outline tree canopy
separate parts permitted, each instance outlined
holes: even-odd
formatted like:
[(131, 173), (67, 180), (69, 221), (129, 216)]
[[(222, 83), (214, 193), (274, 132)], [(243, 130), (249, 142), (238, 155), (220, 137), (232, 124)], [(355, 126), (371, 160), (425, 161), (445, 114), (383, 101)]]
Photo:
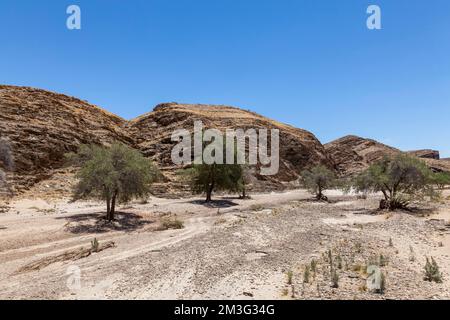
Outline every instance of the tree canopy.
[(78, 182), (74, 190), (73, 197), (74, 201), (86, 198), (96, 198), (106, 201), (107, 209), (107, 220), (114, 220), (115, 208), (116, 202), (127, 202), (134, 198), (143, 197), (147, 196), (150, 191), (150, 185), (156, 179), (158, 172), (156, 167), (138, 151), (119, 143), (114, 143), (109, 147), (93, 145), (82, 145), (79, 149), (78, 153), (68, 155), (69, 162), (80, 168), (77, 174)]
[(433, 187), (435, 177), (433, 173), (422, 160), (405, 154), (400, 154), (393, 157), (386, 157), (371, 166), (355, 178), (352, 182), (352, 187), (358, 192), (381, 192), (385, 198), (380, 202), (380, 208), (393, 210), (401, 208), (406, 208), (411, 201), (421, 199), (426, 196), (434, 197), (436, 194)]
[(301, 172), (301, 181), (304, 187), (313, 194), (315, 195), (317, 200), (328, 201), (327, 197), (323, 193), (323, 191), (334, 187), (337, 185), (337, 181), (335, 173), (328, 168), (323, 165), (319, 165), (309, 169)]

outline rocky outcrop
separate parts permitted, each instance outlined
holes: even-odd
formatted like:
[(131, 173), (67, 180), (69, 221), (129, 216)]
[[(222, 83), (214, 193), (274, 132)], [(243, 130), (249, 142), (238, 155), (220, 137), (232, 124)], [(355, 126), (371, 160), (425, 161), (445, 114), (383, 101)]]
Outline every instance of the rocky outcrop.
[(440, 155), (439, 151), (435, 150), (427, 149), (423, 149), (425, 150), (420, 150), (408, 151), (408, 153), (417, 157), (427, 159), (431, 159), (440, 160)]
[(28, 189), (35, 184), (41, 191), (51, 187), (45, 181), (62, 188), (70, 185), (70, 174), (61, 171), (64, 161), (64, 154), (76, 150), (80, 144), (107, 144), (113, 141), (120, 141), (139, 150), (158, 164), (165, 174), (165, 181), (157, 187), (170, 193), (169, 182), (176, 188), (184, 188), (177, 181), (175, 173), (178, 168), (171, 163), (171, 151), (174, 144), (170, 139), (173, 131), (182, 128), (193, 130), (194, 120), (201, 120), (205, 127), (221, 129), (232, 128), (263, 128), (280, 130), (280, 170), (277, 176), (257, 176), (258, 186), (265, 190), (286, 187), (288, 183), (297, 179), (300, 170), (321, 163), (330, 167), (334, 165), (328, 157), (322, 144), (309, 132), (270, 120), (252, 112), (225, 106), (197, 105), (184, 105), (172, 103), (158, 105), (153, 111), (129, 122), (84, 101), (64, 95), (26, 87), (0, 86), (0, 136), (11, 142), (15, 163), (14, 185), (18, 191)]
[(399, 150), (378, 142), (374, 140), (362, 138), (357, 136), (349, 135), (331, 142), (324, 145), (326, 151), (334, 163), (339, 173), (344, 176), (352, 175), (362, 171), (368, 167), (373, 163), (380, 160), (385, 156), (401, 152)]
[(55, 170), (62, 167), (65, 153), (76, 151), (80, 144), (94, 143), (99, 144), (106, 143), (116, 140), (131, 144), (132, 140), (123, 127), (126, 121), (84, 101), (64, 95), (26, 87), (0, 86), (0, 136), (10, 142), (15, 162), (14, 184), (19, 191), (28, 188), (37, 182), (49, 178)]
[[(332, 160), (335, 164), (338, 171), (342, 176), (350, 176), (358, 173), (369, 167), (372, 164), (380, 160), (384, 157), (402, 153), (401, 150), (386, 145), (371, 139), (368, 139), (355, 136), (347, 136), (331, 142), (324, 145), (327, 152)], [(446, 171), (450, 172), (450, 163), (442, 160), (437, 160), (433, 158), (427, 157), (424, 155), (431, 155), (431, 152), (419, 151), (414, 152), (408, 152), (408, 153), (421, 158), (433, 171), (438, 172)]]

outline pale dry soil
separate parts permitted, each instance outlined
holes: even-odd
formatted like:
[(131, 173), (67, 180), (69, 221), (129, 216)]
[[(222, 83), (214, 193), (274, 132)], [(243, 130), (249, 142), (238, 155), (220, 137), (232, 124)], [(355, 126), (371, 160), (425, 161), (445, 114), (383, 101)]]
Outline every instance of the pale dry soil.
[[(309, 200), (311, 196), (304, 189), (281, 193), (259, 194), (249, 200), (221, 197), (211, 206), (206, 206), (199, 198), (185, 199), (170, 199), (152, 198), (145, 204), (137, 202), (121, 207), (114, 223), (103, 221), (104, 204), (97, 202), (69, 203), (67, 199), (57, 200), (22, 199), (10, 202), (0, 215), (0, 298), (5, 299), (450, 299), (450, 204), (448, 200), (409, 212), (375, 212), (379, 198), (376, 194), (363, 200), (334, 191), (328, 192), (330, 203), (319, 203)], [(386, 261), (381, 268), (386, 277), (385, 294), (369, 293), (366, 287), (366, 266), (382, 254)], [(89, 248), (94, 237), (102, 244), (113, 241), (116, 246), (80, 259), (62, 261), (55, 258), (82, 248)], [(434, 256), (443, 273), (444, 281), (440, 284), (423, 281), (423, 271), (426, 256)], [(185, 228), (177, 230), (160, 230), (161, 219), (169, 218), (182, 220)], [(331, 250), (333, 262), (339, 276), (339, 288), (331, 288), (330, 267), (327, 250)], [(23, 271), (24, 266), (44, 260), (52, 261), (38, 270)], [(313, 259), (318, 263), (305, 284), (304, 277), (305, 265), (309, 265)], [(80, 286), (73, 283), (74, 267), (81, 271)], [(288, 272), (292, 272), (292, 281), (288, 283)]]

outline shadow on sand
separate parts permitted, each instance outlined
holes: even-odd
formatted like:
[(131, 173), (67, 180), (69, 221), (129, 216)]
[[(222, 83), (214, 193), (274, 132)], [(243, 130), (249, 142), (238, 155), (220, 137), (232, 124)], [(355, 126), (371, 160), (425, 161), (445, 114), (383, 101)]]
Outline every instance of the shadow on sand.
[(113, 231), (126, 231), (131, 232), (142, 228), (147, 225), (154, 223), (155, 222), (144, 219), (140, 216), (133, 213), (120, 212), (116, 212), (115, 216), (115, 220), (111, 222), (106, 220), (104, 212), (97, 212), (99, 213), (81, 214), (65, 217), (57, 217), (54, 219), (66, 219), (67, 223), (65, 226), (65, 230), (72, 233), (79, 234), (102, 233)]
[(193, 204), (200, 205), (210, 208), (227, 208), (231, 207), (238, 206), (238, 204), (230, 200), (226, 199), (222, 199), (220, 200), (212, 200), (211, 202), (207, 202), (204, 200), (192, 200), (187, 203), (189, 203)]

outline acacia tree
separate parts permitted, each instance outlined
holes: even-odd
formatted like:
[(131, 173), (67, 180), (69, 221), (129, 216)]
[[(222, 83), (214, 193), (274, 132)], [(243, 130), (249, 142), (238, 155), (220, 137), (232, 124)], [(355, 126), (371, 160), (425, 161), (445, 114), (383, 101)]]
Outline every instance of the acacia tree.
[(380, 209), (386, 209), (393, 210), (407, 207), (412, 200), (419, 200), (426, 196), (436, 196), (433, 186), (434, 182), (434, 177), (433, 173), (426, 165), (423, 161), (405, 154), (400, 154), (393, 157), (386, 157), (370, 167), (355, 178), (352, 182), (352, 187), (358, 192), (381, 192), (385, 198), (380, 201)]
[[(0, 187), (2, 187), (7, 184), (6, 183), (6, 172), (12, 170), (14, 166), (14, 162), (13, 160), (11, 148), (9, 142), (3, 139), (0, 139)], [(7, 188), (8, 190), (8, 185)]]
[(109, 147), (90, 145), (82, 145), (77, 153), (68, 155), (69, 162), (80, 167), (77, 176), (79, 180), (74, 190), (73, 201), (88, 198), (94, 198), (106, 201), (107, 210), (106, 219), (110, 221), (114, 220), (116, 202), (127, 202), (134, 198), (147, 196), (150, 191), (149, 189), (152, 182), (156, 179), (158, 171), (151, 161), (145, 158), (142, 154), (135, 150), (120, 143), (114, 143)]
[(322, 192), (326, 190), (335, 187), (337, 184), (337, 179), (335, 173), (323, 165), (319, 165), (307, 170), (302, 171), (301, 176), (301, 181), (304, 187), (313, 194), (315, 195), (317, 200), (322, 201), (328, 201), (328, 198)]
[(248, 186), (255, 178), (254, 176), (255, 172), (254, 168), (251, 167), (247, 165), (241, 165), (241, 177), (239, 181), (240, 197), (242, 199), (250, 199), (250, 197), (248, 194)]
[(202, 194), (206, 194), (206, 202), (212, 202), (212, 193), (216, 191), (222, 191), (239, 192), (242, 187), (241, 181), (242, 173), (242, 167), (237, 164), (202, 164), (193, 165), (191, 168), (185, 170), (184, 173), (188, 178), (194, 193)]

